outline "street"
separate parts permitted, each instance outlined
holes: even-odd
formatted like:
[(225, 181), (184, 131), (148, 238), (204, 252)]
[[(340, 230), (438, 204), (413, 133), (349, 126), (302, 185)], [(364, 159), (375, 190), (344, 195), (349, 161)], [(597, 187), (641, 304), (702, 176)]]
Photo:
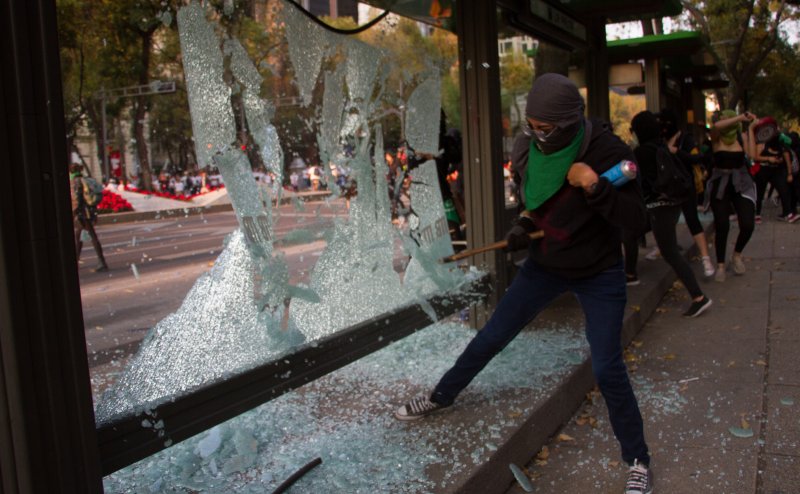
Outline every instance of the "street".
[[(222, 250), (225, 237), (238, 227), (235, 214), (231, 211), (168, 219), (98, 226), (97, 230), (110, 270), (96, 274), (92, 270), (98, 262), (90, 243), (85, 242), (79, 264), (82, 304), (89, 362), (93, 375), (96, 367), (110, 363), (118, 367), (121, 359), (135, 352), (140, 342), (152, 326), (179, 307), (186, 294), (199, 276), (209, 270)], [(307, 282), (309, 273), (325, 246), (324, 240), (293, 244), (280, 242), (289, 232), (306, 231), (307, 235), (299, 236), (319, 238), (323, 232), (331, 227), (335, 217), (347, 217), (344, 199), (327, 202), (305, 203), (302, 208), (288, 203), (275, 210), (278, 220), (275, 228), (276, 250), (284, 253), (291, 275), (291, 283)]]

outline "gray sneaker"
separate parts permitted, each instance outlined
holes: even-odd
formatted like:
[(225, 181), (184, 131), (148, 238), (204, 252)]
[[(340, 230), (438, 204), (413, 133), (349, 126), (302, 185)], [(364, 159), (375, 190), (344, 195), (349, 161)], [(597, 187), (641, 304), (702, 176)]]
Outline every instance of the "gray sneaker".
[(395, 411), (395, 417), (399, 420), (408, 421), (417, 420), (444, 408), (446, 407), (432, 401), (427, 397), (418, 397), (413, 399), (408, 403), (402, 406)]
[(726, 279), (726, 268), (723, 264), (723, 266), (718, 266), (716, 272), (714, 276), (715, 281), (720, 282), (724, 282)]
[(624, 493), (627, 494), (651, 494), (653, 491), (653, 475), (649, 467), (638, 462), (638, 460), (634, 460), (634, 464), (630, 466)]
[(733, 271), (735, 275), (743, 275), (746, 271), (745, 265), (742, 259), (742, 255), (736, 255), (734, 254), (731, 258), (731, 262)]

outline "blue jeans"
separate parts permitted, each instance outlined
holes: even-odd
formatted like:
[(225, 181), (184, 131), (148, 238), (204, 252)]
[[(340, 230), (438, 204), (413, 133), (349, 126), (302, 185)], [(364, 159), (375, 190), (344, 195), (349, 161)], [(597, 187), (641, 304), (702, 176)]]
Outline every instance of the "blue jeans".
[(450, 370), (445, 373), (430, 398), (441, 405), (451, 405), (456, 397), (488, 363), (498, 353), (532, 320), (557, 297), (568, 290), (574, 293), (583, 309), (586, 319), (586, 335), (591, 351), (593, 373), (607, 405), (611, 426), (621, 446), (623, 460), (630, 463), (637, 458), (641, 463), (649, 464), (648, 450), (644, 438), (642, 418), (628, 376), (622, 355), (621, 330), (627, 297), (625, 279), (622, 262), (592, 277), (572, 280), (544, 271), (528, 258), (484, 328), (476, 334)]

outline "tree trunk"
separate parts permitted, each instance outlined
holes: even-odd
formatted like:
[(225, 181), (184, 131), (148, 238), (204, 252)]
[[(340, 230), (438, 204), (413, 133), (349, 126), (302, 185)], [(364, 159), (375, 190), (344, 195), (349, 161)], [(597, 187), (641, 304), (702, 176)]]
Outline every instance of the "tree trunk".
[[(134, 100), (133, 125), (133, 132), (136, 146), (135, 147), (137, 156), (139, 161), (141, 185), (145, 190), (151, 191), (153, 187), (152, 182), (152, 174), (148, 150), (147, 137), (145, 134), (145, 121), (149, 105), (149, 97), (145, 96), (139, 96)], [(149, 84), (149, 69), (153, 31), (145, 31), (141, 33), (141, 44), (139, 84), (144, 85)]]

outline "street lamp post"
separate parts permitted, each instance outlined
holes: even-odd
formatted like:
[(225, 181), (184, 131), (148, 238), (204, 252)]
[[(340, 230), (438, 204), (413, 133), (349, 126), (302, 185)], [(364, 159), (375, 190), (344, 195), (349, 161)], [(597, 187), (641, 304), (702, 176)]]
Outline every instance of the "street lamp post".
[(110, 178), (110, 174), (107, 143), (107, 132), (106, 107), (108, 100), (115, 100), (119, 98), (135, 97), (156, 94), (173, 93), (176, 89), (176, 85), (175, 81), (160, 81), (156, 80), (144, 85), (131, 86), (107, 90), (103, 87), (95, 96), (101, 100), (101, 137), (103, 153), (102, 162), (103, 172), (106, 178)]

